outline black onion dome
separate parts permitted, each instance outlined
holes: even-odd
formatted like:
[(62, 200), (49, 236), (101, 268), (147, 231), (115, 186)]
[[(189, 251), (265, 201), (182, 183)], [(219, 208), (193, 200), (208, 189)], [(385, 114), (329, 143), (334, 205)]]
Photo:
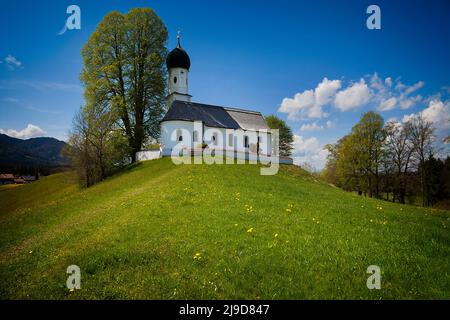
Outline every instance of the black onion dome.
[(190, 59), (188, 55), (185, 50), (184, 51), (181, 47), (177, 47), (171, 51), (168, 55), (166, 60), (166, 64), (168, 69), (175, 68), (183, 68), (189, 70), (190, 66)]

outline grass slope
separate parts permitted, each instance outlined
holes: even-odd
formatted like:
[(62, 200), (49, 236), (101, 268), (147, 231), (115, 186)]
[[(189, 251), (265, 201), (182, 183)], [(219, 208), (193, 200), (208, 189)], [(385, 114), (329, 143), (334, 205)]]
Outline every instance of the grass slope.
[[(87, 299), (149, 298), (153, 299), (218, 298), (254, 299), (353, 298), (357, 299), (418, 298), (450, 298), (450, 253), (449, 212), (395, 204), (356, 196), (320, 182), (300, 169), (284, 165), (277, 176), (260, 176), (258, 167), (253, 165), (172, 165), (170, 158), (144, 163), (84, 191), (74, 184), (72, 174), (64, 173), (50, 176), (30, 185), (0, 191), (0, 298)], [(66, 268), (73, 263), (81, 267), (82, 289), (70, 294), (65, 285), (67, 277)], [(380, 266), (382, 273), (382, 290), (368, 290), (366, 268), (373, 264)]]

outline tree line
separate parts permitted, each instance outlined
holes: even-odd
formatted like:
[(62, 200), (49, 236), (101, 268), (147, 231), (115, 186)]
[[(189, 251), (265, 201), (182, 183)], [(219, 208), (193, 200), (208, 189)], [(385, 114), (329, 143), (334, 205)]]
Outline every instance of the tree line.
[(421, 113), (416, 114), (403, 123), (392, 121), (385, 123), (382, 117), (375, 112), (371, 111), (364, 114), (356, 125), (352, 127), (351, 132), (333, 144), (325, 146), (329, 153), (323, 175), (326, 180), (346, 190), (356, 192), (360, 195), (385, 199), (395, 202), (404, 203), (408, 200), (413, 203), (417, 199), (422, 206), (431, 206), (442, 200), (450, 198), (450, 158), (442, 159), (437, 158), (438, 150), (436, 148), (433, 124), (425, 119)]

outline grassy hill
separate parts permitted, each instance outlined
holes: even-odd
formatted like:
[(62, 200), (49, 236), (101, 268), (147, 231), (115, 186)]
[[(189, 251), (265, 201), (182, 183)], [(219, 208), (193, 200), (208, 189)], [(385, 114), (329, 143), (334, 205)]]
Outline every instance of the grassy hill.
[[(170, 158), (142, 163), (87, 190), (79, 189), (70, 173), (55, 174), (30, 185), (0, 191), (0, 298), (108, 299), (129, 298), (172, 299), (199, 298), (306, 299), (329, 298), (382, 299), (395, 298), (450, 298), (450, 212), (389, 203), (356, 196), (319, 181), (300, 169), (284, 165), (277, 176), (261, 176), (256, 165), (172, 165)], [(73, 263), (81, 267), (82, 289), (71, 294), (66, 287), (66, 268)], [(366, 268), (374, 264), (380, 266), (382, 273), (382, 290), (368, 290)]]

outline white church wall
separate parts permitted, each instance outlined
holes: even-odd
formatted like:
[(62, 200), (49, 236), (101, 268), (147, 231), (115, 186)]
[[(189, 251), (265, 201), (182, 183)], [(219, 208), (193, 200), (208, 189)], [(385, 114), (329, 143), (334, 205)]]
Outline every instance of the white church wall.
[(145, 151), (140, 151), (136, 153), (136, 161), (144, 161), (157, 159), (161, 158), (162, 154), (160, 150), (147, 150)]
[[(161, 132), (162, 152), (163, 156), (170, 156), (173, 148), (179, 144), (181, 147), (190, 148), (192, 147), (192, 134), (194, 126), (194, 123), (189, 121), (181, 121), (175, 120), (173, 121), (164, 121), (161, 125)], [(182, 141), (178, 141), (177, 136), (177, 131), (180, 129), (183, 137)], [(190, 136), (188, 138), (187, 132)]]
[[(260, 135), (259, 154), (269, 156), (271, 155), (271, 133), (251, 131), (245, 131), (241, 129), (237, 130), (203, 126), (201, 122), (197, 122), (174, 120), (172, 121), (166, 121), (161, 124), (161, 130), (162, 152), (163, 156), (170, 156), (175, 145), (181, 148), (193, 149), (201, 149), (202, 143), (206, 143), (210, 149), (222, 150), (226, 152), (231, 152), (235, 151), (239, 154), (256, 154), (257, 136)], [(248, 147), (245, 146), (245, 136), (248, 136)], [(194, 129), (196, 132), (197, 140), (193, 142), (194, 134)], [(232, 143), (230, 146), (230, 134), (233, 134)], [(178, 138), (181, 133), (182, 138), (181, 142)], [(215, 141), (212, 137), (215, 136)]]

